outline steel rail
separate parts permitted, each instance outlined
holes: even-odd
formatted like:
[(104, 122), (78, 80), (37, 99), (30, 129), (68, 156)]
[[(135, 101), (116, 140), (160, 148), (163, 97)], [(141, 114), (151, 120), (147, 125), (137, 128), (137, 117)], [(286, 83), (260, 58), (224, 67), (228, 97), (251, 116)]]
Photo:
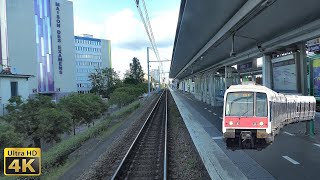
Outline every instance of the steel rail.
[[(160, 101), (165, 93), (167, 91), (165, 90), (164, 90), (157, 101), (152, 110), (149, 114), (140, 130), (139, 130), (138, 134), (135, 138), (129, 149), (126, 153), (120, 164), (112, 177), (112, 180), (116, 179), (116, 178), (119, 173), (121, 168), (123, 167), (124, 163), (129, 155), (131, 151), (135, 145), (137, 143), (138, 139), (142, 133), (142, 132), (151, 118), (150, 118), (153, 114), (158, 106), (160, 105)], [(165, 140), (167, 137), (165, 132), (165, 134)], [(166, 168), (165, 167), (165, 172), (163, 173), (166, 173)], [(166, 107), (167, 105), (167, 100), (166, 102)], [(166, 147), (166, 143), (165, 141), (165, 145)], [(167, 113), (166, 116), (167, 118)], [(166, 129), (165, 130), (166, 132)], [(166, 164), (165, 166), (166, 167)]]
[(167, 178), (167, 134), (168, 118), (168, 99), (167, 90), (165, 90), (166, 93), (165, 102), (166, 100), (165, 105), (166, 103), (165, 111), (166, 115), (165, 120), (165, 140), (164, 144), (165, 142), (164, 147), (164, 172), (163, 179), (166, 180)]

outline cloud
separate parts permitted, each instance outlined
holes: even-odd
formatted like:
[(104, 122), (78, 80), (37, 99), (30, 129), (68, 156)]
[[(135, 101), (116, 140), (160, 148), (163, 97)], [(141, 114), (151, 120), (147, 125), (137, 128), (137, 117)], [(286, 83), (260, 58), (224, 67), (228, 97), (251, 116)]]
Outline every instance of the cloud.
[[(129, 68), (129, 64), (134, 56), (140, 59), (141, 64), (145, 73), (147, 73), (147, 47), (151, 46), (146, 32), (140, 18), (139, 13), (127, 8), (119, 11), (112, 15), (105, 18), (105, 21), (98, 24), (82, 21), (79, 18), (75, 17), (75, 32), (77, 35), (86, 33), (95, 35), (94, 37), (107, 39), (111, 40), (112, 65), (115, 70), (120, 71), (122, 75)], [(152, 28), (161, 58), (171, 59), (173, 45), (178, 17), (178, 8), (174, 11), (163, 11), (155, 12), (150, 18)], [(163, 63), (164, 71), (169, 71), (170, 67), (170, 62)], [(151, 69), (157, 69), (159, 63), (151, 63)], [(156, 60), (154, 53), (150, 50), (150, 60)]]
[[(115, 14), (106, 20), (105, 27), (105, 32), (107, 38), (112, 40), (113, 44), (119, 47), (133, 49), (138, 49), (142, 47), (150, 46), (149, 40), (143, 24), (140, 19), (140, 16), (136, 16), (132, 9), (124, 9)], [(157, 44), (160, 47), (166, 47), (172, 45), (175, 34), (175, 29), (177, 23), (178, 11), (173, 11), (171, 12), (163, 12), (161, 15), (157, 13), (158, 14), (155, 18), (151, 18), (150, 22), (152, 27), (154, 36)]]
[[(144, 72), (147, 73), (147, 49), (143, 49), (137, 50), (127, 49), (116, 47), (112, 49), (112, 65), (115, 70), (120, 72), (120, 74), (126, 73), (125, 72), (125, 70), (129, 69), (129, 64), (132, 60), (133, 57), (137, 57), (139, 59)], [(159, 48), (159, 52), (165, 52), (163, 56), (161, 56), (162, 61), (163, 60), (167, 58), (172, 58), (167, 56), (170, 54), (171, 57), (172, 50), (172, 46), (170, 46), (166, 48)], [(155, 62), (151, 62), (150, 65), (150, 69), (157, 69), (160, 64), (160, 63)], [(170, 67), (170, 62), (165, 62), (164, 61), (163, 66), (164, 71), (168, 71)], [(150, 61), (154, 61), (157, 59), (152, 51), (150, 51), (149, 58)]]
[(103, 24), (88, 22), (80, 19), (79, 17), (75, 16), (74, 17), (74, 22), (75, 26), (74, 31), (75, 31), (75, 35), (90, 34), (94, 35), (96, 37), (101, 37), (101, 39), (104, 35), (104, 33)]

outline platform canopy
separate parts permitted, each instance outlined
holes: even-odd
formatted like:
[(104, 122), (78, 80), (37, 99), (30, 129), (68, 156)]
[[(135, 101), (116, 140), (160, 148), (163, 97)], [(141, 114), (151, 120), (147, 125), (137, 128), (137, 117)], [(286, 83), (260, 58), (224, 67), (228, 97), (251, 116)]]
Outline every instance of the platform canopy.
[[(229, 65), (252, 58), (272, 53), (277, 50), (287, 50), (287, 48), (295, 48), (295, 44), (307, 40), (320, 36), (320, 11), (319, 0), (200, 0), (182, 0), (181, 3), (179, 16), (170, 71), (170, 78), (182, 79), (196, 73)], [(234, 41), (234, 54), (230, 55), (232, 47)]]

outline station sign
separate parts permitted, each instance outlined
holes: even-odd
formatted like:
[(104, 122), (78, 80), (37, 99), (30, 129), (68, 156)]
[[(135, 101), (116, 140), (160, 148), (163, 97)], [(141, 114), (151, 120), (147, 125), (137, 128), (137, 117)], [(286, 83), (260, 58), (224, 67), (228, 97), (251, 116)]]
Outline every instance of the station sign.
[(250, 69), (253, 67), (253, 63), (251, 62), (248, 63), (237, 65), (237, 70), (240, 71)]
[(253, 61), (241, 64), (238, 64), (237, 67), (237, 71), (240, 72), (248, 72), (248, 71), (257, 69), (257, 61), (255, 58)]
[(273, 73), (273, 81), (274, 89), (275, 91), (284, 92), (297, 92), (297, 81), (296, 68), (296, 64), (293, 53), (285, 56), (279, 57), (272, 59)]
[(307, 42), (307, 48), (308, 52), (311, 52), (320, 51), (320, 38), (318, 38), (308, 41)]

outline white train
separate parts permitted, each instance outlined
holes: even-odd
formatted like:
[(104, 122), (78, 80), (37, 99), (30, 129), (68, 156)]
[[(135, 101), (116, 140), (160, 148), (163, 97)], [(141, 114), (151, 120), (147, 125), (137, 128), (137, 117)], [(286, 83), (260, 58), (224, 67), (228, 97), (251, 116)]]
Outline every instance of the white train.
[(260, 149), (273, 142), (275, 135), (279, 133), (280, 129), (285, 125), (297, 122), (313, 120), (315, 115), (316, 101), (313, 96), (286, 95), (278, 93), (266, 87), (258, 85), (232, 85), (226, 91), (224, 97), (224, 102), (222, 128), (223, 136), (227, 144), (227, 147), (234, 149), (238, 147), (240, 148), (247, 147)]

